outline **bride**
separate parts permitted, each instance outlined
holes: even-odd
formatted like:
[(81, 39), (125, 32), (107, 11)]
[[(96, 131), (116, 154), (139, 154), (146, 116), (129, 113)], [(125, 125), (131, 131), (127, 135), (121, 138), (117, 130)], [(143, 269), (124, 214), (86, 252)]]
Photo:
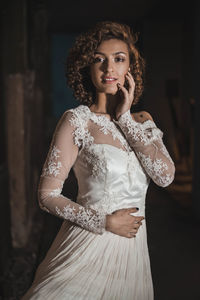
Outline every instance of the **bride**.
[[(145, 198), (150, 179), (163, 188), (173, 182), (175, 167), (162, 141), (162, 133), (156, 126), (150, 114), (144, 111), (137, 113), (130, 113), (131, 107), (136, 104), (143, 91), (143, 82), (144, 62), (135, 45), (136, 39), (127, 25), (113, 22), (100, 22), (94, 28), (78, 37), (68, 57), (66, 74), (69, 86), (74, 90), (75, 97), (81, 101), (79, 106), (64, 113), (57, 125), (46, 161), (43, 168), (38, 190), (39, 204), (42, 209), (63, 219), (62, 225), (45, 258), (39, 266), (36, 272), (33, 284), (22, 299), (75, 300), (96, 300), (100, 299), (109, 300), (153, 300), (153, 289), (146, 233), (145, 212)], [(78, 194), (76, 203), (62, 195), (62, 187), (72, 167), (78, 180)]]

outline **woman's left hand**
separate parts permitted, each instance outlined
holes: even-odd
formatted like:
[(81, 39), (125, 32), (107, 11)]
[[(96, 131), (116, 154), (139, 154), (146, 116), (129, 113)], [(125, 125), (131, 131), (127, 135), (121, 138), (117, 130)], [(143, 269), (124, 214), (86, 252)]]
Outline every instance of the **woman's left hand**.
[(128, 90), (123, 86), (119, 83), (117, 84), (120, 92), (120, 96), (121, 100), (116, 109), (116, 119), (118, 120), (120, 116), (130, 109), (134, 98), (135, 82), (130, 72), (128, 72), (125, 76), (125, 77), (127, 80), (129, 85), (129, 89)]

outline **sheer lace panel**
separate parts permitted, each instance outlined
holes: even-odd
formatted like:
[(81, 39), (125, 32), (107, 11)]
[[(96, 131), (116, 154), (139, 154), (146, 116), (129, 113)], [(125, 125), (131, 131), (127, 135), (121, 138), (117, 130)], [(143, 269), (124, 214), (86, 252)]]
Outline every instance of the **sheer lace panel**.
[[(82, 152), (81, 154), (81, 158), (82, 160), (90, 171), (91, 171), (91, 175), (94, 177), (98, 177), (98, 179), (104, 179), (106, 174), (107, 166), (104, 150), (103, 148), (99, 149), (92, 147), (85, 147)], [(95, 145), (98, 146), (99, 144)]]
[(46, 161), (43, 168), (38, 190), (39, 203), (41, 208), (48, 212), (75, 223), (87, 230), (97, 233), (103, 233), (105, 230), (105, 216), (103, 213), (83, 207), (67, 198), (61, 194), (64, 181), (68, 176), (69, 171), (75, 162), (78, 154), (79, 148), (83, 147), (86, 142), (89, 143), (92, 141), (92, 137), (88, 133), (86, 128), (87, 120), (75, 118), (73, 112), (65, 112), (57, 125)]
[[(98, 124), (94, 123), (93, 119), (88, 121), (88, 130), (93, 138), (93, 143), (98, 144), (107, 144), (121, 149), (125, 151), (130, 151), (131, 149), (124, 135), (115, 123), (110, 121), (107, 117), (102, 118), (102, 116), (98, 116), (99, 120)], [(103, 123), (101, 127), (101, 122)]]
[(129, 110), (127, 112), (120, 116), (119, 120), (115, 122), (120, 126), (120, 127), (124, 133), (130, 145), (134, 150), (138, 157), (142, 165), (147, 173), (153, 180), (157, 184), (164, 187), (168, 185), (173, 181), (175, 169), (174, 164), (165, 147), (162, 140), (163, 133), (158, 129), (153, 121), (148, 120), (143, 123), (139, 123), (133, 120)]
[(81, 105), (74, 109), (70, 111), (73, 111), (73, 116), (71, 122), (77, 128), (74, 133), (74, 141), (79, 147), (79, 141), (84, 135), (84, 147), (93, 144), (91, 143), (98, 144), (108, 144), (118, 148), (120, 148), (126, 151), (130, 151), (131, 149), (123, 133), (117, 125), (111, 121), (107, 117), (103, 115), (99, 115), (92, 112), (90, 110), (87, 106)]
[(127, 152), (134, 151), (146, 172), (158, 185), (166, 186), (172, 182), (174, 175), (174, 165), (162, 141), (162, 134), (152, 121), (147, 121), (141, 125), (132, 119), (130, 112), (123, 114), (118, 121), (113, 122), (104, 116), (98, 116), (90, 111), (88, 107), (81, 105), (64, 113), (57, 126), (53, 137), (48, 155), (42, 171), (38, 191), (39, 203), (42, 209), (48, 212), (75, 223), (80, 226), (95, 233), (103, 233), (105, 229), (105, 222), (106, 216), (101, 212), (93, 210), (88, 207), (84, 207), (63, 196), (62, 193), (63, 184), (71, 168), (74, 164), (79, 154), (81, 154), (83, 158), (89, 166), (92, 165), (92, 176), (99, 178), (104, 175), (106, 168), (105, 162), (102, 158), (103, 154), (93, 151), (92, 145), (97, 144), (108, 144)]
[(131, 150), (131, 149), (124, 135), (116, 124), (108, 119), (105, 115), (97, 115), (91, 111), (87, 106), (81, 105), (76, 108), (69, 111), (73, 112), (73, 116), (70, 120), (71, 125), (75, 127), (73, 134), (74, 138), (74, 142), (79, 148), (82, 144), (83, 148), (87, 147), (93, 144), (108, 144), (127, 151)]

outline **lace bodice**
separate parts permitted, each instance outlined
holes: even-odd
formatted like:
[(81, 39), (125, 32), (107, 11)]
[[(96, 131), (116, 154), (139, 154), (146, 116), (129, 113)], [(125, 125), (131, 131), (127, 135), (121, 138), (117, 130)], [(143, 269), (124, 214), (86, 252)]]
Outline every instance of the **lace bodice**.
[[(76, 108), (65, 112), (58, 123), (53, 137), (48, 155), (43, 168), (38, 190), (39, 203), (41, 208), (51, 213), (74, 223), (92, 232), (102, 234), (105, 229), (105, 222), (106, 214), (112, 213), (114, 210), (125, 207), (133, 207), (135, 203), (144, 211), (144, 202), (146, 191), (150, 178), (157, 184), (161, 186), (166, 186), (170, 184), (174, 177), (174, 165), (162, 141), (162, 133), (156, 126), (154, 122), (149, 120), (143, 123), (138, 123), (134, 121), (129, 111), (122, 115), (118, 121), (111, 121), (106, 116), (93, 113), (87, 106), (81, 105)], [(76, 203), (67, 198), (62, 195), (62, 188), (72, 166), (78, 181), (78, 185), (79, 189)]]

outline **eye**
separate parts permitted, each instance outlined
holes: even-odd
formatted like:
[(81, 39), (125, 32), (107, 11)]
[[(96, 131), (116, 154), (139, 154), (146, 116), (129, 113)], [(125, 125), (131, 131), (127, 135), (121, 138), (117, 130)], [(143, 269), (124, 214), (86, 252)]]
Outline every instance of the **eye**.
[(118, 56), (120, 57), (115, 57), (115, 61), (118, 62), (124, 62), (125, 60), (125, 58), (123, 57)]
[(94, 59), (94, 63), (103, 62), (104, 62), (104, 58), (102, 57), (95, 57)]

